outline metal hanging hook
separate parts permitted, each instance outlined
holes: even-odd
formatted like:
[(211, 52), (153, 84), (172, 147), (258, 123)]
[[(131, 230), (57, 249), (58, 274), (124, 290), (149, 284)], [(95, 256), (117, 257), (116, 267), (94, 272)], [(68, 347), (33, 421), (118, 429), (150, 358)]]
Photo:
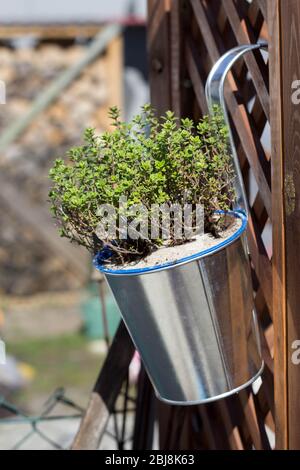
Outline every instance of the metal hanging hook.
[(244, 185), (239, 161), (231, 129), (225, 101), (224, 90), (225, 81), (228, 73), (236, 62), (245, 54), (256, 49), (265, 49), (268, 47), (267, 42), (263, 41), (256, 44), (241, 45), (230, 50), (222, 56), (220, 58), (213, 67), (208, 77), (205, 88), (206, 98), (210, 114), (213, 114), (213, 106), (216, 105), (221, 108), (224, 118), (225, 123), (228, 125), (229, 133), (229, 144), (231, 149), (233, 162), (236, 174), (234, 184), (236, 192), (236, 200), (234, 208), (242, 211), (248, 215), (248, 207), (247, 198)]

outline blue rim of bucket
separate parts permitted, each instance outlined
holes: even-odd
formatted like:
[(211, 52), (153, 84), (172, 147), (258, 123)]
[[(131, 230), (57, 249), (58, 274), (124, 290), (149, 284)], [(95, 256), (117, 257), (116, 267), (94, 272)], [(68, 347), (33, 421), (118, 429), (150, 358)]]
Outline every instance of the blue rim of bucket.
[(140, 275), (159, 271), (172, 268), (172, 267), (182, 265), (192, 261), (194, 261), (219, 251), (227, 247), (240, 238), (247, 228), (248, 218), (245, 212), (241, 210), (236, 210), (232, 211), (216, 211), (216, 213), (230, 215), (241, 220), (242, 225), (235, 233), (225, 240), (218, 244), (187, 257), (173, 261), (150, 267), (137, 269), (108, 269), (103, 263), (111, 257), (113, 253), (109, 247), (105, 247), (93, 258), (93, 263), (97, 270), (107, 275), (123, 276), (126, 275)]

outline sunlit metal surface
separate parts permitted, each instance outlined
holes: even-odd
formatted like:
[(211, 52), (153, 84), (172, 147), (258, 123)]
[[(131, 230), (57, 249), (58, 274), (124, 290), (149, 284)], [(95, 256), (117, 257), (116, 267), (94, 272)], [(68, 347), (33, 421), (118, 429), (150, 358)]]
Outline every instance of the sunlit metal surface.
[(248, 256), (245, 244), (246, 217), (241, 214), (236, 214), (245, 221), (238, 237), (232, 242), (228, 240), (227, 246), (205, 255), (199, 253), (197, 259), (157, 270), (140, 273), (116, 274), (105, 269), (106, 277), (121, 311), (124, 321), (139, 352), (159, 398), (170, 403), (182, 404), (205, 403), (232, 394), (251, 383), (261, 371), (262, 364), (256, 317), (253, 307), (252, 289)]
[(225, 121), (229, 129), (229, 145), (231, 149), (236, 176), (235, 180), (236, 198), (235, 209), (241, 209), (247, 212), (248, 208), (247, 200), (241, 172), (233, 137), (230, 126), (225, 100), (224, 87), (227, 74), (237, 61), (245, 54), (258, 49), (263, 49), (267, 48), (267, 42), (263, 41), (256, 44), (241, 45), (230, 50), (221, 57), (214, 65), (208, 77), (206, 85), (206, 98), (210, 112), (213, 112), (212, 108), (215, 104), (220, 107), (223, 113)]

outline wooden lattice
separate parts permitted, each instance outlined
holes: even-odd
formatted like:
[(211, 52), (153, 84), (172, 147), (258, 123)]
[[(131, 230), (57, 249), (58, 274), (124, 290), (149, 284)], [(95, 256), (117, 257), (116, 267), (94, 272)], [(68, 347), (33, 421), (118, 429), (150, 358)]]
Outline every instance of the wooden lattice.
[[(262, 384), (258, 392), (253, 393), (251, 388), (231, 398), (210, 405), (188, 408), (160, 406), (160, 440), (162, 449), (270, 449), (273, 445), (271, 436), (274, 431), (273, 342), (272, 303), (272, 274), (271, 259), (272, 255), (271, 226), (272, 216), (269, 105), (268, 63), (267, 56), (258, 51), (249, 54), (238, 63), (228, 78), (226, 93), (226, 99), (250, 206), (250, 219), (248, 235), (252, 266), (255, 303), (262, 328), (263, 355), (265, 362)], [(268, 39), (267, 0), (149, 0), (149, 32), (148, 36), (151, 91), (152, 102), (159, 113), (171, 107), (180, 116), (190, 116), (197, 120), (203, 114), (207, 112), (204, 89), (207, 76), (217, 59), (225, 52), (235, 46)]]

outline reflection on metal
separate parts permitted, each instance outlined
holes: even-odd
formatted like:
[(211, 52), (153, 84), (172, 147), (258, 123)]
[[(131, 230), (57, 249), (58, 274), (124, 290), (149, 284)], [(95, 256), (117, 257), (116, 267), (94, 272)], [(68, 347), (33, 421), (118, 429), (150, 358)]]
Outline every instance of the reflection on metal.
[(110, 271), (95, 259), (96, 267), (106, 274), (107, 280), (119, 306), (125, 323), (136, 347), (140, 353), (147, 371), (159, 398), (169, 403), (184, 405), (209, 402), (232, 394), (253, 382), (261, 372), (262, 364), (253, 303), (250, 270), (244, 240), (247, 224), (247, 217), (237, 211), (234, 215), (242, 220), (242, 227), (232, 237), (209, 252), (203, 252), (176, 263), (138, 271)]
[(262, 41), (262, 42), (255, 44), (242, 45), (232, 49), (222, 56), (214, 65), (208, 77), (206, 85), (206, 97), (210, 112), (213, 112), (212, 107), (216, 105), (220, 106), (223, 112), (224, 119), (229, 129), (229, 142), (231, 149), (236, 175), (235, 183), (236, 195), (236, 209), (241, 209), (246, 212), (248, 212), (248, 208), (247, 199), (244, 186), (238, 158), (231, 129), (225, 102), (224, 89), (225, 81), (228, 73), (235, 63), (245, 54), (256, 49), (267, 48), (267, 43)]

